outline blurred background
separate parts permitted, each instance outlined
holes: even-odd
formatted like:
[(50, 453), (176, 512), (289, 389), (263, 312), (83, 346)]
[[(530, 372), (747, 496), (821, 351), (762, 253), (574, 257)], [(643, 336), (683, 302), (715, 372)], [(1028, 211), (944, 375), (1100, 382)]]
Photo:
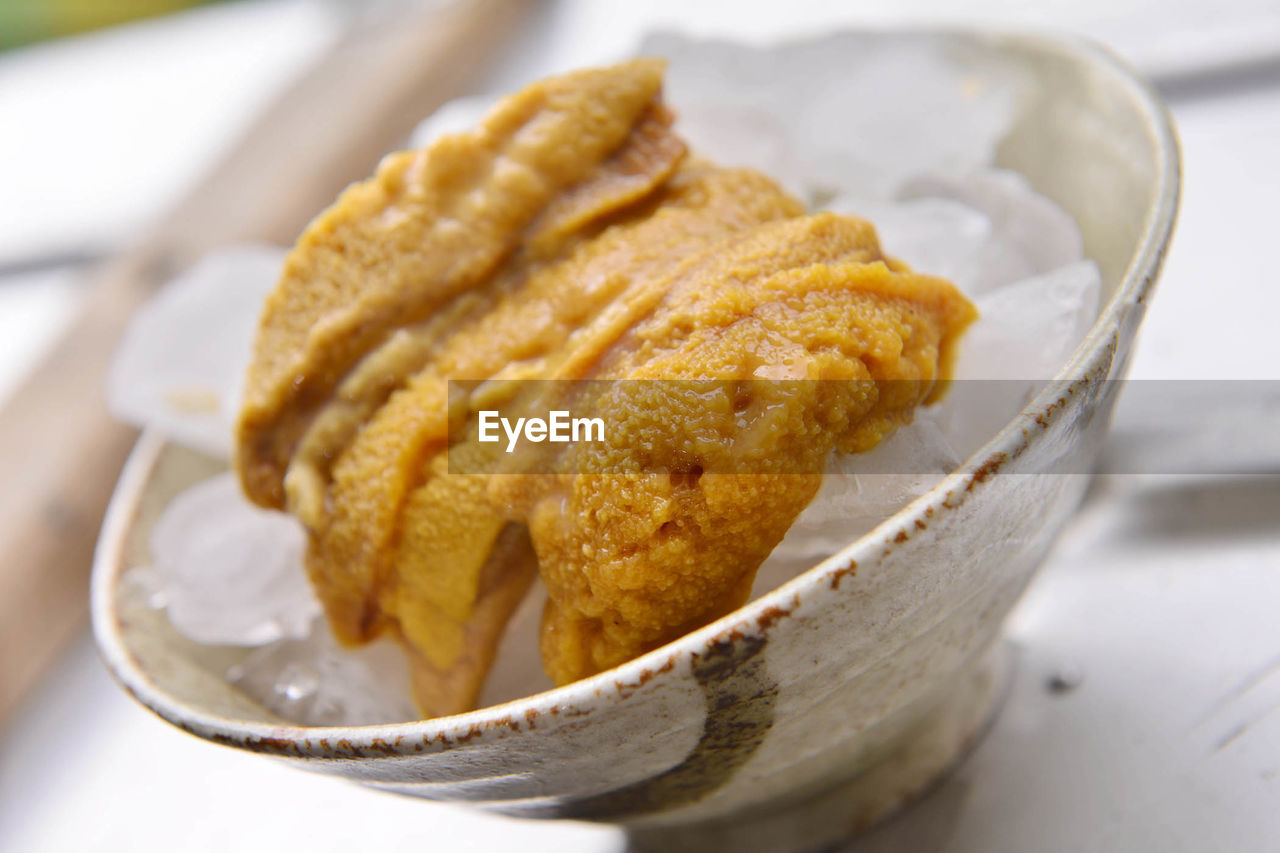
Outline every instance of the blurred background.
[[(761, 41), (818, 34), (842, 27), (919, 23), (1063, 30), (1104, 41), (1152, 79), (1169, 102), (1183, 138), (1185, 179), (1180, 225), (1132, 367), (1134, 378), (1280, 380), (1280, 294), (1271, 254), (1280, 181), (1280, 6), (1273, 0), (1075, 0), (1068, 2), (877, 0), (862, 3), (549, 0), (375, 0), (0, 0), (0, 448), (9, 454), (0, 496), (0, 848), (13, 850), (160, 849), (417, 846), (433, 849), (617, 850), (624, 842), (614, 829), (581, 825), (527, 824), (373, 793), (201, 743), (152, 718), (112, 684), (95, 656), (85, 617), (89, 551), (105, 494), (130, 436), (100, 425), (94, 350), (67, 345), (115, 330), (139, 295), (120, 285), (122, 256), (144, 280), (161, 279), (236, 232), (229, 222), (257, 215), (218, 189), (246, 176), (284, 192), (310, 144), (345, 132), (340, 109), (310, 127), (289, 126), (288, 96), (324, 74), (336, 52), (368, 50), (369, 87), (395, 88), (396, 71), (378, 63), (378, 45), (398, 29), (432, 30), (437, 15), (453, 15), (457, 61), (427, 87), (432, 97), (510, 90), (549, 72), (619, 58), (655, 27)], [(1280, 620), (1280, 488), (1272, 468), (1239, 482), (1201, 481), (1192, 489), (1133, 478), (1103, 479), (1015, 616), (1012, 632), (1023, 652), (1009, 705), (977, 752), (935, 793), (849, 850), (1265, 849), (1280, 840)], [(398, 133), (391, 127), (374, 150), (346, 150), (335, 185), (369, 172)], [(1189, 701), (1217, 707), (1210, 724), (1189, 729), (1168, 724), (1168, 708)], [(290, 128), (287, 147), (246, 154), (241, 142), (273, 121)], [(65, 390), (75, 384), (89, 409), (58, 407), (49, 384)], [(61, 450), (87, 432), (100, 442), (83, 460)], [(1041, 686), (1065, 671), (1078, 686), (1061, 696)], [(300, 223), (283, 213), (272, 222), (284, 242)], [(52, 558), (57, 538), (88, 543)], [(403, 128), (422, 117), (406, 100)], [(46, 479), (65, 491), (47, 495)]]
[(82, 0), (16, 0), (5, 4), (0, 22), (3, 26), (0, 43), (0, 48), (7, 49), (179, 11), (202, 4), (197, 0), (120, 0), (114, 3), (89, 3)]

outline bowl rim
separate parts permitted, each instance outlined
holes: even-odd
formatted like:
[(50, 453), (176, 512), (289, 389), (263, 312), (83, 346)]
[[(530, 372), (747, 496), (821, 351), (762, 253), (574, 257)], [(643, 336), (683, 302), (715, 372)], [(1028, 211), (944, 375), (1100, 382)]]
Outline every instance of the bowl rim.
[(843, 575), (888, 553), (911, 532), (917, 520), (960, 509), (976, 486), (1026, 450), (1035, 436), (1061, 415), (1066, 398), (1110, 369), (1121, 328), (1150, 295), (1164, 259), (1176, 219), (1180, 185), (1179, 146), (1170, 114), (1154, 87), (1108, 48), (1083, 37), (1026, 29), (905, 26), (850, 28), (839, 33), (895, 37), (951, 39), (961, 43), (1024, 47), (1085, 62), (1108, 73), (1127, 96), (1152, 137), (1157, 187), (1135, 250), (1117, 288), (1065, 365), (1009, 423), (940, 483), (831, 556), (724, 617), (626, 663), (574, 683), (461, 714), (402, 723), (352, 726), (308, 726), (284, 721), (273, 723), (224, 717), (177, 699), (156, 685), (131, 654), (123, 638), (115, 609), (119, 578), (125, 569), (124, 543), (137, 514), (145, 486), (167, 443), (156, 430), (145, 430), (128, 459), (106, 513), (95, 552), (91, 589), (91, 615), (97, 646), (110, 672), (126, 691), (161, 718), (199, 737), (257, 752), (320, 759), (385, 758), (440, 751), (532, 728), (525, 720), (567, 709), (589, 712), (596, 706), (628, 697), (631, 690), (671, 670), (679, 671), (715, 644), (730, 638), (766, 635), (776, 622), (807, 601), (837, 588)]

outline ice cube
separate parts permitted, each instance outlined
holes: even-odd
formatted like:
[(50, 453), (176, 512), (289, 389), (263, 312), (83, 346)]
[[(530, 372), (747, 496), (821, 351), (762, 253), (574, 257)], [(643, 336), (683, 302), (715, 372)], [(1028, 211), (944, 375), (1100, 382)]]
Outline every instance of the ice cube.
[(287, 637), (304, 635), (320, 608), (306, 578), (302, 562), (305, 533), (292, 516), (255, 507), (244, 498), (233, 475), (226, 473), (194, 485), (170, 502), (152, 530), (149, 543), (161, 594), (171, 622), (180, 633), (197, 642), (216, 645), (259, 645)]
[(762, 566), (755, 589), (759, 593), (774, 587), (865, 534), (902, 507), (924, 493), (962, 462), (929, 412), (925, 412), (870, 451), (862, 454), (832, 454), (821, 488)]
[(951, 199), (931, 198), (894, 202), (839, 196), (826, 206), (831, 210), (864, 218), (874, 224), (884, 252), (907, 263), (915, 270), (948, 279), (966, 293), (972, 293), (981, 287), (979, 280), (985, 248), (992, 238), (991, 222), (982, 212)]
[(1022, 176), (1006, 170), (982, 169), (964, 173), (931, 173), (913, 178), (905, 183), (900, 193), (901, 199), (941, 198), (952, 199), (982, 213), (990, 220), (990, 233), (978, 256), (975, 268), (962, 285), (971, 296), (989, 292), (1029, 277), (1044, 274), (1083, 258), (1083, 239), (1074, 219), (1053, 201), (1034, 191)]
[(278, 277), (285, 251), (266, 245), (241, 245), (213, 253), (161, 289), (135, 313), (112, 362), (107, 381), (107, 401), (113, 416), (141, 427), (152, 426), (180, 443), (226, 459), (230, 453), (231, 433), (260, 306)]
[(226, 679), (275, 714), (303, 725), (369, 725), (402, 722), (420, 718), (410, 699), (408, 666), (403, 652), (390, 641), (378, 641), (357, 649), (342, 648), (334, 639), (323, 619), (313, 620), (302, 638), (280, 640), (253, 651), (246, 659), (227, 670)]
[(481, 96), (458, 97), (443, 104), (415, 127), (411, 134), (409, 148), (424, 148), (443, 135), (468, 131), (475, 127), (496, 102), (495, 96)]
[(697, 154), (708, 157), (720, 165), (728, 167), (747, 167), (759, 170), (811, 205), (822, 199), (813, 197), (813, 183), (804, 166), (804, 154), (797, 149), (795, 137), (776, 116), (754, 105), (717, 102), (698, 102), (686, 101), (682, 106), (676, 129)]
[(981, 315), (962, 340), (952, 385), (939, 409), (938, 420), (949, 442), (964, 457), (978, 449), (1017, 414), (1040, 387), (1060, 371), (1097, 316), (1101, 287), (1100, 273), (1093, 261), (1080, 261), (984, 294), (975, 301)]
[(1056, 375), (1097, 316), (1101, 284), (1099, 269), (1093, 261), (1079, 261), (979, 296), (975, 302), (981, 315), (962, 341), (955, 376), (958, 380), (983, 379), (1031, 379), (1046, 380)]
[[(661, 32), (644, 39), (640, 53), (669, 58), (665, 95), (683, 118), (679, 127), (693, 147), (716, 160), (777, 171), (783, 179), (799, 174), (803, 199), (813, 202), (845, 189), (869, 197), (890, 198), (909, 177), (929, 169), (967, 170), (990, 163), (999, 140), (1012, 124), (1018, 93), (1027, 83), (1014, 67), (988, 67), (980, 77), (958, 65), (942, 40), (928, 36), (845, 33), (795, 44), (765, 47), (695, 39)], [(710, 104), (728, 112), (747, 109), (766, 116), (785, 131), (754, 161), (752, 137), (724, 132), (713, 125), (685, 121)], [(780, 144), (793, 153), (790, 163), (777, 161), (773, 155)]]
[(128, 568), (121, 576), (120, 592), (122, 601), (127, 602), (129, 609), (142, 608), (153, 610), (163, 610), (166, 605), (163, 581), (153, 565), (136, 565)]

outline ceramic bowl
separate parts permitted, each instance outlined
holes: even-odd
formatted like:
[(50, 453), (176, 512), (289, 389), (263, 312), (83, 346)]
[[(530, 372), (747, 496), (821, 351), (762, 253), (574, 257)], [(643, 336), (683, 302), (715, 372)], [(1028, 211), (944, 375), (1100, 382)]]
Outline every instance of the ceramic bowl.
[(200, 737), (399, 793), (469, 803), (515, 815), (614, 821), (626, 825), (636, 841), (699, 849), (710, 842), (774, 848), (818, 844), (867, 824), (915, 796), (963, 753), (989, 716), (1000, 681), (1000, 626), (1083, 494), (1088, 477), (1049, 471), (1087, 471), (1100, 445), (1131, 348), (1174, 226), (1179, 180), (1178, 149), (1169, 117), (1153, 91), (1114, 57), (1088, 44), (1045, 36), (930, 31), (883, 33), (884, 39), (933, 40), (978, 81), (994, 67), (1017, 66), (1032, 82), (1019, 119), (998, 148), (997, 165), (1017, 170), (1076, 217), (1105, 282), (1102, 314), (1059, 377), (965, 464), (935, 488), (827, 560), (732, 614), (636, 660), (578, 683), (453, 717), (397, 725), (319, 728), (284, 723), (229, 686), (222, 677), (232, 652), (198, 647), (177, 635), (162, 615), (121, 592), (123, 570), (146, 559), (146, 535), (159, 510), (176, 492), (217, 470), (213, 463), (149, 434), (139, 442), (119, 485), (101, 534), (93, 582), (93, 624), (107, 664), (128, 691), (164, 719)]

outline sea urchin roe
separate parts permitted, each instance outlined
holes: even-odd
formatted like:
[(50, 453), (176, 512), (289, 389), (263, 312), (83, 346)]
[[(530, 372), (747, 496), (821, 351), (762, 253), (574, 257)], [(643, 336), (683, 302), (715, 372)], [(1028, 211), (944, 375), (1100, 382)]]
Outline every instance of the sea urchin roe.
[(817, 491), (827, 457), (833, 449), (866, 450), (903, 422), (936, 388), (942, 354), (954, 346), (955, 336), (974, 316), (972, 307), (946, 282), (886, 266), (872, 229), (864, 222), (822, 213), (756, 226), (740, 237), (704, 250), (704, 259), (670, 282), (664, 300), (603, 355), (596, 376), (627, 381), (591, 384), (598, 397), (584, 406), (610, 425), (606, 441), (573, 445), (570, 477), (494, 478), (490, 493), (526, 518), (548, 592), (541, 651), (548, 673), (562, 684), (623, 662), (736, 608), (747, 599), (757, 569)]
[[(444, 576), (459, 584), (459, 567), (442, 565), (423, 537), (405, 533), (432, 527), (443, 537), (475, 552), (466, 560), (465, 589), (479, 590), (479, 568), (499, 527), (513, 517), (502, 504), (478, 505), (451, 532), (438, 527), (439, 507), (470, 502), (475, 483), (486, 476), (449, 473), (446, 454), (449, 435), (449, 379), (471, 380), (469, 384), (535, 377), (573, 380), (587, 375), (597, 359), (659, 302), (677, 271), (702, 263), (700, 252), (751, 224), (782, 219), (800, 212), (797, 204), (758, 174), (693, 165), (685, 168), (663, 189), (659, 203), (621, 216), (593, 238), (583, 242), (564, 258), (531, 271), (515, 265), (506, 273), (519, 279), (521, 286), (503, 290), (484, 315), (455, 328), (426, 366), (380, 407), (334, 464), (325, 502), (330, 512), (315, 531), (307, 564), (338, 631), (359, 640), (389, 619), (424, 658), (440, 669), (450, 667), (460, 636), (475, 629), (464, 619), (425, 618), (422, 590)], [(404, 584), (404, 577), (421, 578), (421, 583)], [(493, 642), (502, 628), (494, 625)]]
[[(401, 640), (413, 663), (416, 698), (427, 715), (464, 711), (473, 704), (503, 627), (537, 570), (549, 589), (541, 642), (546, 669), (561, 684), (624, 661), (725, 613), (746, 600), (756, 569), (816, 491), (829, 452), (868, 450), (938, 392), (972, 307), (952, 286), (884, 258), (868, 223), (829, 214), (811, 216), (766, 177), (687, 159), (658, 96), (661, 64), (642, 60), (543, 81), (501, 103), (478, 130), (388, 159), (371, 181), (349, 189), (300, 239), (264, 312), (240, 426), (237, 461), (247, 490), (258, 502), (288, 506), (309, 528), (308, 570), (337, 636), (350, 643), (387, 632)], [(589, 408), (609, 422), (606, 441), (570, 446), (567, 476), (494, 477), (450, 470), (451, 457), (483, 464), (496, 447), (458, 436), (456, 419), (522, 379), (595, 380)], [(714, 394), (654, 379), (722, 382)]]
[(427, 149), (388, 155), (372, 179), (349, 187), (334, 204), (309, 225), (286, 260), (282, 278), (264, 305), (238, 426), (237, 464), (248, 495), (263, 506), (283, 506), (283, 472), (307, 423), (352, 365), (396, 328), (422, 320), (461, 293), (485, 284), (540, 217), (551, 217), (533, 234), (554, 236), (590, 218), (593, 204), (574, 201), (591, 178), (608, 179), (606, 196), (624, 203), (640, 198), (673, 169), (683, 147), (644, 146), (658, 156), (607, 164), (656, 106), (663, 64), (642, 59), (604, 69), (582, 71), (535, 84), (501, 102), (475, 131), (442, 138)]

